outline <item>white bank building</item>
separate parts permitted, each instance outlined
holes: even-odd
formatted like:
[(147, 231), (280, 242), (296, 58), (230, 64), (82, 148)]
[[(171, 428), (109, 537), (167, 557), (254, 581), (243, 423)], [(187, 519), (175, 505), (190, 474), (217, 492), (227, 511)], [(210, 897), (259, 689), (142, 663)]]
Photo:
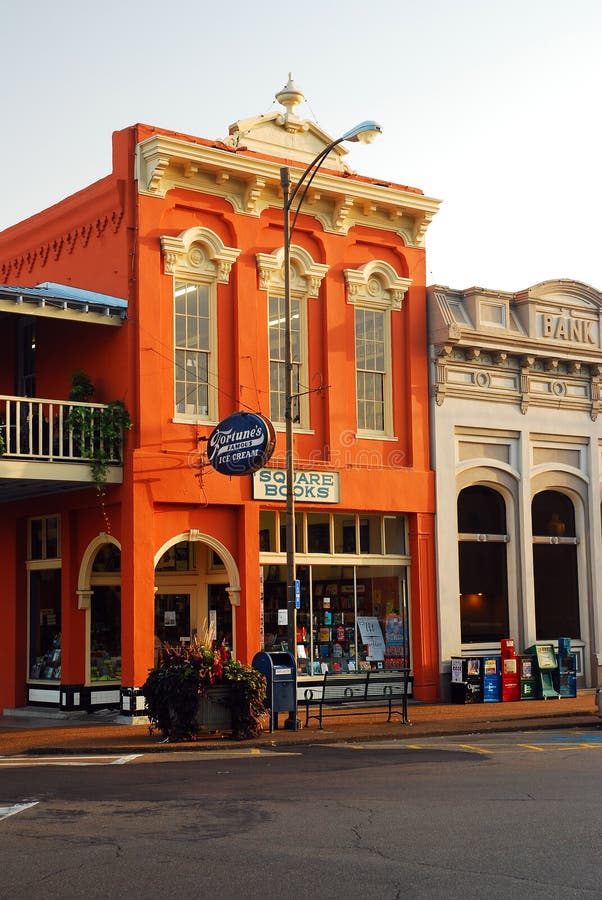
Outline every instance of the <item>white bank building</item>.
[(442, 696), (447, 696), (451, 657), (499, 652), (500, 638), (512, 637), (519, 651), (538, 641), (557, 642), (558, 637), (570, 637), (578, 662), (578, 686), (596, 686), (602, 682), (602, 537), (601, 526), (602, 374), (602, 294), (584, 283), (561, 280), (545, 282), (514, 294), (474, 287), (463, 291), (437, 285), (429, 288), (429, 345), (432, 385), (432, 454), (436, 472), (438, 603)]

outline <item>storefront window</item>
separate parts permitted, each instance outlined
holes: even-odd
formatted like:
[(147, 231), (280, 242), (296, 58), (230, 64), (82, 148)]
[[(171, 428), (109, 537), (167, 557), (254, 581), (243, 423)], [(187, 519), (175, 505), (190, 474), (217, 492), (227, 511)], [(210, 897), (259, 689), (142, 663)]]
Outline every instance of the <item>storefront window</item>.
[(356, 520), (355, 516), (336, 514), (333, 517), (334, 523), (335, 553), (342, 553), (355, 554), (357, 550), (356, 525)]
[(104, 681), (120, 681), (121, 677), (121, 595), (119, 586), (97, 586), (93, 588), (91, 603), (90, 650), (90, 678), (91, 682)]
[(328, 514), (321, 514), (307, 513), (307, 553), (323, 553), (327, 554), (331, 552), (330, 541), (330, 518)]
[(29, 678), (34, 679), (60, 681), (61, 675), (61, 573), (60, 568), (31, 570), (29, 574)]
[(405, 554), (405, 520), (399, 516), (384, 516), (385, 544), (385, 553), (388, 555), (401, 555)]
[(98, 548), (92, 567), (90, 613), (89, 619), (90, 635), (90, 682), (112, 682), (121, 680), (121, 589), (120, 585), (121, 549), (110, 541)]
[[(302, 514), (297, 514), (295, 517), (294, 532), (295, 530), (295, 546), (296, 552), (304, 552), (304, 548), (302, 522)], [(279, 548), (280, 552), (286, 552), (286, 513), (280, 513), (279, 519), (280, 523), (279, 534), (280, 544)]]
[(506, 536), (506, 513), (504, 499), (498, 492), (485, 486), (475, 485), (462, 490), (458, 498), (458, 514), (461, 639), (463, 643), (493, 643), (509, 636)]
[(381, 516), (368, 516), (366, 517), (360, 517), (360, 553), (365, 554), (382, 554)]
[(260, 532), (259, 536), (260, 552), (275, 552), (277, 548), (276, 545), (276, 513), (272, 511), (260, 511)]
[[(301, 606), (297, 616), (297, 653), (299, 674), (320, 674), (324, 672), (352, 672), (365, 669), (395, 669), (409, 666), (409, 636), (405, 568), (394, 566), (347, 566), (333, 565), (305, 566), (297, 566), (297, 575), (301, 584)], [(269, 566), (264, 573), (264, 646), (266, 650), (287, 648), (286, 585), (286, 566)]]
[(577, 551), (577, 543), (574, 506), (570, 498), (558, 491), (546, 490), (535, 495), (532, 502), (533, 556), (536, 623), (536, 636), (538, 640), (548, 640), (563, 636), (579, 639), (581, 637), (579, 607)]
[(28, 674), (30, 679), (60, 681), (61, 675), (61, 579), (60, 556), (60, 521), (58, 516), (45, 516), (30, 519), (28, 523), (28, 569), (29, 591), (29, 657)]

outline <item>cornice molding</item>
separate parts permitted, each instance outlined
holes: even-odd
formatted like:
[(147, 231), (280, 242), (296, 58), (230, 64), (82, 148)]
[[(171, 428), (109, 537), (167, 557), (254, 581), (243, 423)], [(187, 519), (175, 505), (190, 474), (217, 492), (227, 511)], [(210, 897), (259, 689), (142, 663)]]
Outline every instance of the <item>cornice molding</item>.
[(385, 261), (379, 260), (374, 260), (355, 269), (344, 269), (344, 276), (347, 287), (347, 302), (351, 304), (360, 304), (383, 310), (400, 310), (405, 294), (412, 283), (412, 279), (399, 276), (393, 267)]
[(37, 246), (4, 261), (0, 266), (0, 283), (18, 283), (23, 270), (31, 274), (36, 266), (44, 268), (49, 258), (53, 261), (57, 261), (66, 254), (72, 255), (78, 243), (86, 249), (92, 237), (100, 239), (108, 228), (115, 234), (119, 231), (123, 218), (124, 210), (120, 208), (108, 213), (103, 213), (92, 220), (71, 228), (66, 232), (49, 239)]
[[(283, 160), (271, 160), (213, 146), (193, 143), (167, 135), (154, 135), (139, 143), (136, 150), (136, 175), (139, 193), (151, 197), (164, 198), (169, 190), (177, 187), (224, 198), (238, 214), (258, 216), (269, 207), (282, 208), (282, 193), (280, 183), (280, 170)], [(440, 201), (401, 188), (319, 170), (312, 184), (312, 203), (304, 204), (303, 213), (316, 217), (326, 232), (346, 234), (353, 225), (361, 224), (398, 234), (408, 246), (423, 248), (426, 229), (439, 207)], [(301, 168), (298, 164), (293, 169), (293, 180)]]

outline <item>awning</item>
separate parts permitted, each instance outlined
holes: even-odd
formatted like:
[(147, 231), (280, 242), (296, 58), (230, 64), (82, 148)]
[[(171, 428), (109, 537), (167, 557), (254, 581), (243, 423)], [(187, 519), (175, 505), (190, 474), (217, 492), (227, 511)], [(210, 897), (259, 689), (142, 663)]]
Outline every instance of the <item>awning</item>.
[(32, 287), (0, 286), (0, 312), (3, 312), (61, 318), (100, 324), (119, 325), (127, 318), (128, 300), (83, 289), (51, 282), (45, 282)]

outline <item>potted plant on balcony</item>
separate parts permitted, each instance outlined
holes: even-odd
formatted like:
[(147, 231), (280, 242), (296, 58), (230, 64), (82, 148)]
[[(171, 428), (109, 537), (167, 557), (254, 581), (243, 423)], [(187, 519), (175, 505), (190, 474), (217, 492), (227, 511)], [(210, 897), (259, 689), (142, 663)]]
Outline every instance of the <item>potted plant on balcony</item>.
[(264, 703), (266, 692), (265, 678), (261, 673), (231, 658), (230, 652), (223, 644), (220, 648), (214, 649), (209, 635), (202, 638), (194, 637), (189, 644), (176, 646), (162, 645), (157, 666), (150, 670), (143, 688), (151, 732), (157, 728), (166, 740), (173, 742), (194, 739), (203, 731), (231, 731), (234, 739), (244, 739), (256, 736), (261, 732), (261, 721), (265, 712)]
[[(119, 444), (123, 430), (132, 428), (131, 418), (123, 402), (115, 399), (103, 407), (93, 408), (76, 405), (72, 406), (66, 418), (66, 424), (73, 436), (73, 440), (81, 457), (89, 460), (93, 480), (99, 489), (106, 482), (109, 465), (120, 457)], [(69, 399), (77, 403), (91, 403), (95, 393), (95, 388), (89, 376), (83, 370), (77, 370), (73, 373)]]

